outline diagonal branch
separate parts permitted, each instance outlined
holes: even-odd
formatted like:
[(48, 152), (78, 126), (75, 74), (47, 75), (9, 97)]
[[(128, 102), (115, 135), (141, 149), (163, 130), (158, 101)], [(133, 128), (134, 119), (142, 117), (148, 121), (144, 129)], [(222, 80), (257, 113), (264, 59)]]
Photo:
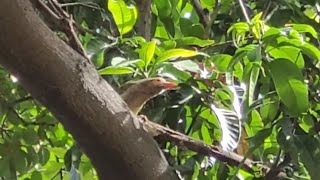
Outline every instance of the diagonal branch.
[(207, 27), (209, 23), (209, 13), (206, 12), (201, 5), (200, 1), (198, 0), (191, 0), (191, 3), (199, 17), (200, 23), (205, 27)]
[[(226, 151), (216, 146), (206, 144), (201, 141), (192, 138), (188, 136), (178, 132), (162, 126), (158, 124), (148, 120), (145, 116), (138, 118), (143, 125), (144, 129), (152, 135), (158, 137), (167, 141), (173, 142), (177, 145), (183, 148), (187, 148), (188, 149), (199, 153), (203, 155), (210, 156), (234, 166), (242, 166), (246, 170), (253, 173), (255, 171), (253, 167), (259, 167), (263, 173), (263, 174), (267, 174), (270, 170), (270, 168), (264, 165), (255, 162), (251, 160), (239, 155), (235, 153)], [(284, 172), (279, 172), (278, 177), (287, 177)]]

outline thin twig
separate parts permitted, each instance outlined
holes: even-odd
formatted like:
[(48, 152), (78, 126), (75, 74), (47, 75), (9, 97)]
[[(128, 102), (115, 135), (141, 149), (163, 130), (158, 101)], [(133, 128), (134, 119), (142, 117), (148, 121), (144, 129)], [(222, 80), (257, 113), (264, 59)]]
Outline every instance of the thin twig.
[[(234, 44), (235, 43), (231, 40), (223, 42), (222, 42), (211, 45), (206, 47), (202, 49), (201, 48), (201, 52), (206, 52), (211, 50), (212, 49), (220, 47), (229, 46)], [(253, 36), (248, 36), (250, 37), (247, 37), (243, 40), (253, 40)]]
[(191, 0), (191, 3), (193, 7), (198, 15), (200, 20), (200, 23), (205, 27), (207, 27), (209, 23), (209, 14), (206, 12), (204, 10), (201, 5), (200, 1), (198, 0)]
[(78, 6), (83, 6), (89, 8), (99, 10), (103, 10), (99, 7), (100, 6), (94, 3), (86, 2), (88, 3), (82, 2), (74, 2), (72, 3), (61, 3), (60, 6), (63, 7)]
[(215, 0), (215, 5), (213, 10), (211, 14), (210, 13), (210, 18), (208, 24), (206, 28), (206, 31), (207, 33), (205, 38), (209, 38), (211, 33), (212, 27), (211, 27), (216, 19), (217, 16), (220, 8), (220, 0)]
[(250, 21), (250, 19), (247, 12), (243, 2), (243, 0), (238, 0), (241, 8), (244, 16), (248, 24)]
[(265, 20), (265, 19), (268, 14), (270, 8), (273, 2), (272, 1), (268, 1), (267, 5), (265, 6), (263, 7), (265, 7), (263, 11), (262, 10), (263, 14), (262, 19)]
[(275, 12), (277, 12), (280, 6), (279, 5), (275, 5), (277, 6), (273, 8), (271, 12), (267, 15), (266, 16), (264, 19), (265, 22), (269, 21), (271, 17), (272, 17)]
[(50, 22), (57, 26), (60, 30), (64, 32), (68, 38), (70, 46), (80, 54), (83, 56), (91, 63), (91, 62), (86, 53), (86, 52), (79, 39), (74, 28), (74, 21), (71, 15), (70, 15), (65, 11), (63, 9), (57, 0), (49, 0), (47, 5), (41, 0), (34, 0), (40, 9), (49, 15)]

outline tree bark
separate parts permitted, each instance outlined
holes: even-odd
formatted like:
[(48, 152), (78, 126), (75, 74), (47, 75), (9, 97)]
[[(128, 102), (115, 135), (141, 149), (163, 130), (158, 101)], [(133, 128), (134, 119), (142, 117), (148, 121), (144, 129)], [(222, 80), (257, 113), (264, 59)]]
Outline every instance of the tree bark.
[(87, 60), (72, 49), (56, 36), (41, 20), (34, 10), (29, 0), (0, 0), (0, 25), (1, 29), (0, 40), (0, 64), (16, 76), (23, 87), (37, 100), (49, 109), (72, 135), (91, 160), (97, 171), (100, 179), (106, 180), (137, 179), (141, 180), (160, 179), (169, 180), (178, 178), (168, 164), (153, 138), (144, 131), (136, 118), (129, 110), (119, 95), (114, 91), (110, 85), (99, 76), (94, 66)]

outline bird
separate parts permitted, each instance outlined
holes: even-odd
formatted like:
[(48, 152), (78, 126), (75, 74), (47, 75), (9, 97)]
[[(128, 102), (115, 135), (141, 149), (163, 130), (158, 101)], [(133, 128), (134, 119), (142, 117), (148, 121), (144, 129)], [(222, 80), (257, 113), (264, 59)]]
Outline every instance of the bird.
[[(159, 77), (154, 78), (150, 78), (127, 82), (122, 88), (123, 92), (121, 95), (122, 98), (126, 103), (131, 111), (136, 115), (140, 112), (145, 103), (154, 97), (159, 95), (168, 90), (179, 88), (176, 83), (168, 81), (166, 79)], [(223, 134), (223, 138), (220, 144), (221, 144), (222, 148), (228, 151), (233, 151), (237, 146), (239, 142), (239, 138), (241, 133), (241, 123), (240, 118), (236, 112), (218, 108), (211, 104), (211, 109), (216, 115), (219, 121)], [(158, 136), (158, 132), (150, 128), (146, 128), (148, 132), (154, 136)], [(215, 162), (215, 158), (209, 157), (209, 163), (205, 166), (212, 166)], [(238, 98), (235, 99), (238, 100)]]
[(148, 78), (135, 81), (130, 81), (126, 83), (125, 84), (121, 89), (124, 91), (121, 95), (122, 98), (126, 103), (131, 111), (136, 115), (140, 112), (145, 103), (154, 97), (159, 95), (168, 90), (173, 89), (179, 87), (176, 83), (168, 81), (165, 79), (161, 77), (155, 77), (151, 78)]

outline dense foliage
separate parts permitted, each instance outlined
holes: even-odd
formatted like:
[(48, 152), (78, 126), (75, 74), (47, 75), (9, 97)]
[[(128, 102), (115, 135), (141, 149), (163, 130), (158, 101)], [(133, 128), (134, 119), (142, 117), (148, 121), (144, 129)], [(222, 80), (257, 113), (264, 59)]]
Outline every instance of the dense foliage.
[[(319, 136), (320, 126), (320, 100), (319, 91), (320, 83), (319, 72), (320, 68), (319, 33), (319, 5), (316, 1), (294, 0), (279, 0), (275, 1), (263, 0), (238, 1), (224, 0), (152, 0), (152, 9), (151, 30), (151, 41), (139, 35), (137, 24), (139, 13), (134, 1), (114, 0), (84, 0), (64, 1), (60, 0), (62, 7), (72, 15), (79, 29), (79, 37), (90, 58), (95, 64), (101, 76), (117, 89), (127, 81), (158, 76), (166, 77), (178, 83), (180, 88), (157, 97), (147, 104), (142, 113), (148, 116), (151, 120), (210, 144), (223, 141), (223, 133), (218, 115), (213, 110), (212, 106), (232, 112), (240, 112), (243, 129), (242, 133), (243, 139), (239, 144), (236, 152), (243, 156), (254, 160), (273, 169), (278, 169), (294, 179), (317, 179), (320, 175), (319, 167), (320, 161), (320, 140)], [(49, 112), (22, 89), (17, 80), (1, 68), (0, 105), (0, 179), (67, 179), (71, 177), (91, 180), (97, 178), (89, 159), (81, 151), (72, 138)], [(203, 166), (208, 159), (204, 155), (184, 149), (178, 148), (175, 144), (159, 141), (159, 145), (163, 150), (170, 164), (178, 170), (187, 179), (220, 179), (233, 178), (246, 179), (261, 178), (266, 175), (256, 167), (255, 172), (247, 172), (240, 167), (236, 167), (217, 161), (210, 167)], [(241, 87), (243, 93), (238, 95), (230, 87)], [(64, 40), (64, 32), (56, 32)], [(240, 104), (235, 106), (234, 102), (240, 98)]]

